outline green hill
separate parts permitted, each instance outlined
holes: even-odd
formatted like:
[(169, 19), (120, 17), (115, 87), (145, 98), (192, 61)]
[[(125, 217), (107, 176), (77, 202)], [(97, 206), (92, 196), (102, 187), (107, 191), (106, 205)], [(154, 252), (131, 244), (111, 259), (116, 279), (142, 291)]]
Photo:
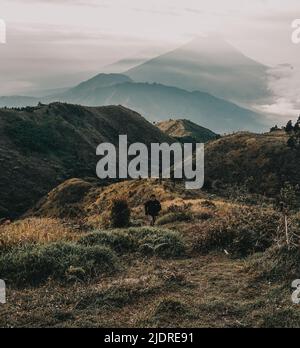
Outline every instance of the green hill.
[(174, 140), (162, 132), (137, 113), (121, 106), (89, 107), (59, 103), (19, 109), (0, 109), (0, 162), (1, 166), (0, 177), (0, 217), (13, 217), (17, 216), (33, 205), (37, 200), (47, 193), (54, 187), (68, 178), (77, 177), (95, 176), (97, 158), (95, 153), (97, 145), (103, 142), (118, 144), (118, 135), (127, 134), (129, 143), (136, 142), (142, 142), (148, 145), (152, 142), (173, 142)]

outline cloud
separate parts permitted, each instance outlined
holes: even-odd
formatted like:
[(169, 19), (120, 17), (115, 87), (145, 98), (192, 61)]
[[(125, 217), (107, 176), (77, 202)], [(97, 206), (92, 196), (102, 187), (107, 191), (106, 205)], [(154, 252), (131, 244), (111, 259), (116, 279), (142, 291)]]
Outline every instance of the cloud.
[[(163, 47), (167, 50), (181, 45), (195, 36), (212, 32), (220, 33), (234, 46), (246, 55), (269, 66), (278, 65), (270, 72), (269, 87), (276, 96), (274, 102), (262, 106), (263, 111), (269, 112), (276, 117), (291, 117), (299, 112), (299, 96), (300, 45), (291, 45), (291, 21), (299, 14), (299, 0), (291, 0), (284, 2), (280, 0), (229, 0), (225, 1), (215, 0), (125, 0), (1, 0), (1, 17), (6, 20), (8, 28), (8, 45), (0, 45), (1, 64), (0, 69), (0, 95), (5, 93), (5, 86), (9, 86), (9, 91), (26, 92), (31, 83), (39, 88), (48, 88), (71, 85), (87, 77), (94, 72), (99, 73), (104, 66), (120, 60), (127, 66), (136, 64), (140, 57), (138, 53), (146, 48)], [(293, 68), (279, 64), (287, 61)]]
[(77, 27), (73, 28), (53, 25), (19, 25), (10, 30), (7, 44), (0, 46), (1, 63), (0, 68), (0, 95), (24, 94), (33, 89), (49, 89), (59, 87), (72, 86), (100, 72), (104, 66), (123, 58), (133, 56), (145, 47), (154, 45), (155, 43), (125, 35), (117, 35), (90, 29), (80, 31)]
[(299, 83), (300, 79), (300, 67), (295, 67), (289, 64), (280, 64), (274, 68), (269, 70), (269, 87), (274, 95), (274, 99), (272, 103), (261, 106), (261, 110), (269, 114), (273, 115), (273, 119), (280, 122), (284, 122), (289, 119), (293, 119), (297, 118), (300, 113), (300, 87)]

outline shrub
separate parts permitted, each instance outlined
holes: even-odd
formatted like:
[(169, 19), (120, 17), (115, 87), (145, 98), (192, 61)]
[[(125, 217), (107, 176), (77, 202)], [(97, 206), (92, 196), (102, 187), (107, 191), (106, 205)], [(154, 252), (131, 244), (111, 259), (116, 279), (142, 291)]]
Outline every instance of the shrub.
[(27, 284), (36, 285), (45, 281), (50, 277), (54, 279), (66, 280), (67, 274), (72, 267), (77, 269), (81, 268), (88, 278), (103, 273), (107, 273), (118, 270), (118, 261), (116, 255), (109, 248), (101, 246), (88, 246), (78, 245), (71, 243), (56, 243), (46, 245), (32, 245), (16, 249), (0, 256), (0, 272), (1, 278), (17, 285), (23, 285)]
[(299, 278), (300, 270), (300, 251), (299, 246), (295, 247), (289, 248), (285, 245), (278, 246), (274, 245), (265, 252), (260, 254), (256, 255), (249, 260), (249, 264), (250, 268), (258, 272), (261, 277), (276, 281), (280, 280), (291, 281), (295, 279)]
[(110, 231), (99, 231), (90, 233), (82, 237), (77, 243), (88, 246), (101, 245), (106, 245), (110, 247), (115, 251), (119, 253), (123, 253), (135, 251), (137, 248), (137, 244), (135, 238), (124, 230), (114, 230)]
[(112, 202), (112, 203), (110, 219), (111, 221), (111, 227), (116, 228), (128, 227), (130, 223), (130, 211), (127, 200), (123, 199), (117, 199)]
[(156, 224), (160, 226), (160, 225), (164, 225), (170, 223), (179, 222), (190, 221), (192, 220), (192, 216), (191, 212), (179, 212), (177, 213), (169, 213), (157, 219)]
[(236, 257), (245, 257), (251, 254), (264, 251), (272, 245), (276, 237), (279, 220), (279, 215), (274, 212), (270, 212), (250, 207), (240, 207), (234, 209), (228, 217), (224, 220), (210, 224), (207, 228), (200, 233), (200, 235), (194, 244), (194, 251), (207, 252), (212, 250), (225, 249), (230, 252), (230, 254)]
[(185, 247), (182, 239), (180, 235), (176, 232), (166, 229), (144, 227), (144, 228), (129, 229), (129, 233), (131, 231), (136, 237), (138, 241), (139, 250), (143, 252), (148, 252), (151, 254), (164, 258), (178, 257), (183, 255), (185, 252)]
[(115, 251), (119, 253), (135, 252), (139, 252), (150, 255), (155, 255), (164, 258), (178, 257), (184, 255), (185, 249), (183, 242), (178, 233), (165, 229), (144, 227), (142, 228), (134, 228), (94, 232), (83, 237), (79, 241), (80, 244), (87, 245), (106, 245), (110, 247)]

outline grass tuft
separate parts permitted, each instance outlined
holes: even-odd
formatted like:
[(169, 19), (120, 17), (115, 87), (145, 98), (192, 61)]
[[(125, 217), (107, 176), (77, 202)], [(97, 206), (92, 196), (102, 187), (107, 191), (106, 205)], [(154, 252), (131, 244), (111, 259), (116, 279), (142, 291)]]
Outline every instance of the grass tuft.
[(118, 268), (118, 259), (112, 250), (106, 247), (100, 246), (86, 246), (63, 242), (45, 245), (29, 245), (19, 248), (13, 250), (0, 256), (0, 273), (2, 278), (9, 284), (13, 284), (18, 286), (29, 285), (37, 285), (43, 283), (49, 278), (66, 281), (73, 267), (82, 273), (85, 279), (104, 273), (114, 273)]

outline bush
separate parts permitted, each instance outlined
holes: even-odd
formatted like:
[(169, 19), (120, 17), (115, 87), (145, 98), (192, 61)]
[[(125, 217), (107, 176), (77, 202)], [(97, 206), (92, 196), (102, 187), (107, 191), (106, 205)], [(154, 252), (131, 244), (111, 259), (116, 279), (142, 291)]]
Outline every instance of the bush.
[(233, 210), (226, 220), (210, 224), (207, 228), (200, 233), (200, 235), (194, 244), (194, 251), (207, 252), (212, 250), (225, 249), (234, 257), (245, 257), (251, 254), (264, 251), (272, 245), (276, 236), (279, 220), (279, 215), (274, 212), (270, 212), (250, 207), (240, 207)]
[(285, 245), (279, 246), (275, 245), (270, 248), (264, 253), (259, 254), (250, 259), (249, 264), (251, 269), (258, 271), (262, 278), (266, 278), (273, 281), (284, 280), (290, 282), (295, 279), (298, 279), (300, 274), (300, 251), (299, 246), (295, 247), (289, 248)]
[(182, 256), (185, 252), (185, 248), (183, 242), (178, 233), (171, 231), (167, 230), (153, 229), (143, 228), (145, 229), (136, 230), (139, 238), (139, 247), (140, 251), (146, 254), (155, 255), (164, 258), (169, 258)]
[(192, 220), (192, 216), (191, 212), (179, 212), (177, 213), (169, 213), (157, 219), (156, 224), (160, 226), (160, 225), (164, 225), (170, 223), (179, 222), (190, 221)]
[(87, 245), (106, 245), (110, 247), (115, 251), (119, 253), (135, 252), (139, 252), (150, 255), (155, 255), (164, 258), (178, 257), (184, 255), (185, 249), (183, 242), (178, 233), (169, 230), (156, 228), (145, 227), (143, 228), (134, 228), (115, 230), (94, 232), (83, 237), (79, 241), (80, 244)]
[(45, 281), (50, 277), (54, 279), (62, 280), (66, 280), (68, 271), (73, 268), (81, 268), (88, 278), (103, 273), (109, 273), (118, 269), (118, 261), (116, 255), (109, 248), (101, 246), (88, 246), (78, 245), (71, 243), (56, 243), (45, 245), (33, 245), (16, 249), (0, 256), (0, 272), (1, 278), (17, 285), (24, 285), (26, 284), (37, 285)]
[(81, 238), (77, 243), (88, 246), (101, 245), (106, 245), (110, 247), (115, 251), (119, 253), (123, 253), (132, 252), (137, 249), (137, 244), (135, 238), (124, 230), (114, 230), (110, 231), (104, 231), (92, 232)]
[(130, 223), (130, 211), (127, 200), (123, 199), (117, 199), (112, 202), (112, 203), (110, 219), (111, 221), (111, 227), (116, 228), (128, 227)]

